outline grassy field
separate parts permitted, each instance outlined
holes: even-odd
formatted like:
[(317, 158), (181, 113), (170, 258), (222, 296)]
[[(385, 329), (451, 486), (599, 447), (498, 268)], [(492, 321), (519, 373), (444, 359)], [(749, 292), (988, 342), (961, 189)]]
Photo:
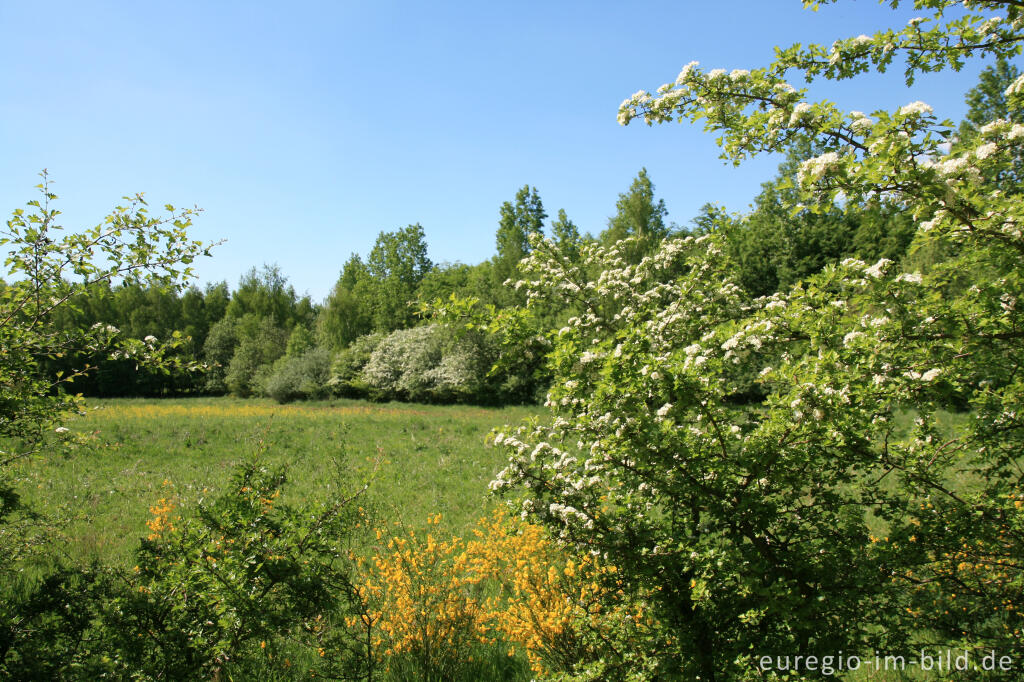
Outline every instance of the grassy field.
[[(283, 493), (294, 501), (326, 499), (370, 483), (366, 499), (390, 520), (421, 528), (429, 515), (442, 514), (438, 530), (460, 536), (495, 504), (487, 494), (487, 484), (504, 465), (502, 454), (484, 442), (491, 429), (541, 413), (538, 407), (485, 408), (472, 406), (445, 406), (341, 400), (281, 405), (268, 400), (221, 398), (90, 400), (86, 416), (73, 418), (68, 425), (79, 441), (68, 455), (46, 455), (16, 463), (14, 474), (24, 499), (36, 508), (69, 520), (63, 545), (71, 558), (119, 564), (129, 561), (140, 537), (145, 536), (150, 507), (160, 498), (174, 494), (186, 503), (211, 494), (227, 481), (235, 464), (256, 452), (269, 464), (287, 464), (290, 482)], [(908, 429), (913, 413), (902, 415), (899, 432)], [(947, 415), (944, 421), (959, 421)]]
[[(343, 400), (280, 406), (269, 401), (222, 398), (92, 401), (86, 414), (67, 423), (77, 444), (65, 455), (49, 454), (15, 464), (19, 491), (31, 507), (67, 521), (60, 527), (61, 541), (53, 543), (79, 564), (95, 560), (108, 566), (132, 567), (140, 540), (149, 533), (150, 508), (161, 498), (174, 496), (185, 504), (214, 495), (227, 483), (237, 463), (255, 453), (268, 464), (287, 464), (290, 480), (281, 497), (292, 502), (329, 500), (370, 483), (364, 505), (379, 512), (379, 520), (433, 533), (439, 538), (469, 535), (469, 529), (497, 503), (487, 495), (487, 485), (504, 463), (503, 455), (485, 442), (491, 429), (542, 413), (539, 407), (492, 408), (371, 403)], [(473, 651), (481, 667), (462, 679), (530, 679), (523, 652), (511, 659), (503, 645)], [(864, 671), (843, 675), (843, 679), (893, 681), (929, 678), (923, 674)], [(293, 681), (298, 673), (268, 664), (259, 679)], [(317, 657), (304, 649), (289, 649), (292, 660), (312, 667)], [(387, 679), (411, 679), (397, 657)], [(896, 432), (904, 436), (915, 414), (900, 414)], [(964, 415), (942, 415), (941, 422), (948, 430), (963, 422)], [(439, 513), (442, 521), (428, 524)]]
[[(51, 455), (20, 463), (15, 475), (26, 502), (69, 518), (64, 546), (71, 557), (117, 564), (128, 562), (139, 539), (145, 535), (150, 506), (171, 491), (186, 502), (212, 493), (227, 481), (234, 464), (257, 451), (267, 463), (287, 463), (290, 482), (283, 494), (294, 499), (322, 499), (370, 482), (367, 500), (390, 519), (421, 527), (429, 515), (442, 514), (441, 530), (459, 535), (495, 504), (487, 496), (487, 484), (504, 464), (499, 452), (484, 442), (491, 429), (536, 414), (537, 408), (517, 407), (497, 409), (466, 406), (436, 406), (346, 401), (278, 405), (269, 401), (204, 398), (200, 399), (91, 401), (86, 416), (73, 419), (68, 425), (81, 441), (68, 456)], [(349, 480), (339, 483), (339, 469)]]

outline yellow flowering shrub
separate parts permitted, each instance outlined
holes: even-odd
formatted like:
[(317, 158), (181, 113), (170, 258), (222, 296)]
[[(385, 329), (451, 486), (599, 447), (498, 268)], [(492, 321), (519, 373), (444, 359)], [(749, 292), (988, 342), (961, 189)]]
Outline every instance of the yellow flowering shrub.
[(639, 622), (642, 615), (641, 601), (628, 606), (613, 565), (600, 562), (591, 555), (574, 556), (553, 541), (543, 527), (516, 519), (509, 519), (503, 509), (499, 509), (475, 531), (476, 539), (470, 543), (470, 553), (480, 561), (476, 569), (490, 576), (499, 585), (499, 593), (488, 600), (489, 625), (508, 641), (524, 649), (533, 673), (543, 677), (561, 670), (568, 670), (601, 654), (588, 639), (588, 635)]
[[(150, 512), (153, 516), (146, 524), (151, 531), (147, 538), (150, 540), (157, 540), (163, 534), (167, 532), (173, 532), (175, 529), (174, 521), (180, 521), (180, 517), (176, 516), (172, 516), (178, 505), (177, 499), (174, 496), (169, 498), (160, 498), (155, 505), (150, 506)], [(165, 488), (174, 488), (168, 479), (164, 479), (162, 486)]]
[[(541, 527), (511, 517), (501, 508), (479, 522), (468, 542), (457, 538), (439, 542), (431, 528), (420, 534), (410, 530), (394, 535), (378, 529), (377, 536), (382, 544), (376, 555), (360, 563), (361, 577), (356, 580), (371, 606), (362, 622), (350, 617), (348, 627), (374, 626), (375, 654), (383, 665), (403, 655), (416, 659), (419, 671), (450, 672), (473, 659), (482, 646), (500, 648), (510, 657), (522, 651), (536, 677), (547, 677), (605, 657), (615, 658), (615, 644), (627, 632), (634, 635), (653, 624), (644, 612), (642, 599), (627, 599), (616, 579), (616, 568), (589, 556), (568, 555)], [(438, 526), (439, 515), (428, 519), (428, 526)]]
[[(404, 656), (412, 658), (420, 670), (432, 677), (452, 672), (470, 659), (474, 645), (494, 643), (488, 634), (487, 615), (481, 595), (483, 574), (469, 569), (470, 556), (464, 543), (457, 538), (439, 542), (429, 529), (423, 537), (412, 531), (394, 534), (377, 529), (376, 534), (383, 546), (371, 560), (359, 560), (362, 577), (357, 584), (368, 606), (364, 615), (347, 619), (348, 627), (362, 629), (369, 625), (376, 626), (372, 640), (375, 653), (383, 663)], [(428, 519), (428, 525), (436, 527), (440, 521), (440, 514)]]

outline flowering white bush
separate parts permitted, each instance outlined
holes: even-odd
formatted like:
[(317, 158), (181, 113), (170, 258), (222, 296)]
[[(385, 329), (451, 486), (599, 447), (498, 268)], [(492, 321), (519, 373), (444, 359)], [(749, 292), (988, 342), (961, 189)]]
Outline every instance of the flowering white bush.
[(415, 400), (423, 399), (429, 387), (425, 374), (440, 362), (442, 341), (439, 327), (431, 325), (395, 331), (384, 338), (373, 352), (362, 372), (363, 379), (373, 389), (389, 396)]
[(361, 336), (352, 341), (350, 345), (336, 354), (331, 369), (331, 377), (328, 382), (329, 387), (337, 394), (349, 397), (365, 397), (365, 383), (361, 380), (362, 371), (368, 362), (373, 352), (386, 336), (382, 333), (374, 333)]
[[(969, 54), (1014, 54), (1019, 50), (1024, 14), (1010, 2), (963, 2), (966, 10), (1006, 9), (1005, 18), (968, 14), (945, 20), (940, 12), (961, 2), (917, 2), (936, 13), (897, 31), (780, 51), (774, 64), (733, 78), (689, 64), (673, 83), (629, 97), (619, 111), (620, 122), (701, 119), (722, 137), (723, 155), (735, 162), (757, 152), (781, 150), (797, 139), (812, 140), (823, 152), (801, 168), (801, 185), (811, 209), (870, 198), (912, 216), (921, 224), (914, 248), (940, 247), (945, 259), (922, 272), (900, 273), (894, 263), (846, 260), (771, 298), (747, 299), (732, 280), (734, 269), (716, 234), (671, 240), (636, 266), (626, 264), (618, 247), (585, 246), (579, 266), (558, 255), (556, 245), (534, 235), (533, 251), (521, 265), (528, 301), (574, 295), (582, 311), (552, 338), (555, 380), (546, 400), (552, 419), (506, 429), (494, 439), (510, 460), (492, 484), (525, 516), (545, 523), (566, 542), (601, 555), (620, 568), (620, 580), (654, 594), (653, 608), (677, 647), (661, 664), (689, 679), (760, 679), (756, 655), (886, 651), (933, 645), (992, 648), (1022, 656), (1020, 607), (1024, 595), (1024, 475), (1018, 461), (1024, 449), (1024, 322), (1017, 304), (1024, 292), (1024, 203), (986, 183), (990, 171), (1010, 164), (1019, 142), (1012, 123), (994, 121), (951, 157), (944, 145), (952, 130), (919, 101), (870, 114), (843, 112), (829, 102), (809, 103), (783, 79), (793, 70), (801, 77), (845, 78), (907, 54), (907, 80), (920, 71), (958, 65)], [(948, 423), (936, 414), (953, 404), (969, 408), (969, 416)], [(745, 403), (753, 379), (764, 399)], [(908, 429), (899, 427), (909, 410), (917, 419)]]
[(362, 370), (361, 377), (373, 394), (379, 398), (418, 401), (436, 401), (449, 402), (481, 399), (493, 359), (477, 338), (457, 338), (453, 330), (442, 324), (432, 324), (409, 329), (395, 331), (379, 341)]

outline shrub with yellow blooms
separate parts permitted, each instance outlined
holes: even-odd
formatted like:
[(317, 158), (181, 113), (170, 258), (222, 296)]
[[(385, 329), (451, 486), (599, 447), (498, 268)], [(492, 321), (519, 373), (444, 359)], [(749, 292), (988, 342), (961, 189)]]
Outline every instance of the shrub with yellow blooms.
[(462, 677), (481, 655), (493, 659), (499, 650), (511, 658), (523, 652), (533, 674), (540, 678), (592, 669), (608, 672), (638, 665), (637, 652), (628, 643), (651, 642), (653, 631), (641, 595), (627, 595), (621, 588), (615, 567), (593, 557), (567, 555), (564, 547), (552, 540), (542, 527), (512, 518), (500, 507), (489, 517), (481, 520), (468, 541), (454, 538), (440, 542), (434, 535), (441, 515), (430, 518), (425, 533), (376, 531), (381, 544), (375, 556), (360, 563), (361, 577), (357, 582), (369, 605), (368, 620), (350, 616), (348, 626), (357, 630), (372, 625), (375, 655), (382, 666), (406, 665), (409, 671), (430, 679)]

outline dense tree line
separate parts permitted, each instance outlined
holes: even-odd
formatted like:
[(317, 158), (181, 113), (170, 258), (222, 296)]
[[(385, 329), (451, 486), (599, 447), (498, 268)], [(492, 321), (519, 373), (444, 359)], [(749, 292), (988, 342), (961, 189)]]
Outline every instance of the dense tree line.
[[(533, 401), (546, 386), (541, 352), (526, 361), (499, 363), (502, 350), (483, 333), (467, 334), (432, 322), (424, 311), (433, 302), (468, 296), (496, 310), (526, 303), (512, 283), (519, 277), (518, 264), (529, 252), (529, 234), (545, 231), (546, 211), (537, 188), (525, 186), (499, 208), (495, 256), (477, 265), (435, 263), (429, 258), (425, 230), (418, 224), (380, 233), (367, 257), (353, 253), (343, 266), (338, 281), (322, 305), (298, 295), (277, 266), (266, 265), (248, 271), (233, 290), (224, 282), (179, 291), (137, 283), (105, 284), (84, 290), (61, 313), (55, 324), (70, 331), (99, 325), (116, 330), (121, 336), (150, 342), (180, 338), (176, 351), (182, 361), (201, 364), (205, 372), (152, 370), (128, 357), (115, 358), (78, 348), (45, 360), (47, 371), (53, 375), (86, 365), (91, 370), (75, 379), (75, 389), (87, 395), (108, 397), (201, 394), (267, 395), (281, 400), (338, 395), (384, 399), (496, 402)], [(648, 249), (666, 234), (664, 202), (654, 199), (653, 186), (644, 169), (619, 201), (619, 209), (600, 238), (610, 243), (634, 231), (649, 236)], [(584, 235), (561, 209), (548, 229), (557, 241), (578, 257), (580, 245), (595, 238)], [(570, 305), (538, 312), (550, 327), (569, 315)]]
[[(546, 227), (548, 217), (537, 189), (526, 185), (500, 207), (495, 256), (476, 265), (431, 262), (424, 230), (419, 224), (381, 233), (366, 259), (355, 253), (344, 263), (337, 283), (322, 305), (297, 294), (279, 268), (268, 264), (245, 273), (233, 290), (224, 282), (179, 291), (137, 283), (105, 284), (82, 293), (60, 315), (56, 324), (67, 330), (110, 325), (123, 337), (151, 341), (181, 338), (176, 352), (184, 363), (199, 363), (205, 371), (149, 370), (129, 357), (114, 359), (77, 348), (45, 361), (52, 375), (88, 364), (90, 371), (76, 378), (75, 390), (97, 397), (203, 394), (266, 395), (283, 401), (327, 395), (433, 401), (533, 402), (547, 388), (541, 348), (533, 362), (501, 363), (502, 350), (483, 333), (473, 336), (439, 324), (412, 333), (412, 329), (431, 324), (427, 311), (432, 303), (467, 297), (494, 312), (527, 303), (523, 293), (515, 287), (521, 260), (530, 254), (530, 233), (548, 233), (568, 259), (579, 259), (584, 244), (630, 244), (624, 256), (632, 264), (654, 251), (665, 237), (684, 232), (722, 232), (740, 269), (736, 279), (753, 294), (765, 294), (787, 286), (846, 256), (900, 258), (906, 250), (910, 230), (905, 219), (870, 206), (791, 216), (783, 208), (794, 191), (791, 179), (802, 157), (796, 153), (781, 166), (778, 178), (765, 184), (750, 213), (736, 216), (708, 204), (687, 231), (666, 223), (667, 211), (644, 168), (617, 201), (617, 210), (598, 237), (582, 233), (562, 209)], [(558, 329), (575, 311), (571, 296), (558, 303), (532, 307), (543, 330)]]
[[(645, 168), (616, 200), (616, 210), (598, 236), (581, 232), (562, 209), (551, 222), (537, 188), (525, 185), (499, 207), (493, 258), (477, 264), (434, 263), (429, 256), (425, 230), (418, 224), (380, 233), (366, 258), (354, 253), (343, 265), (337, 282), (322, 305), (298, 295), (278, 267), (266, 265), (246, 272), (233, 290), (224, 282), (177, 291), (138, 283), (103, 284), (78, 295), (59, 315), (56, 323), (66, 331), (108, 324), (126, 338), (154, 341), (181, 338), (176, 350), (181, 362), (204, 365), (205, 372), (146, 369), (129, 357), (113, 359), (76, 348), (44, 361), (53, 375), (88, 363), (90, 371), (76, 378), (76, 390), (92, 396), (151, 396), (197, 394), (267, 395), (282, 401), (331, 395), (426, 401), (516, 402), (537, 400), (547, 387), (541, 346), (530, 362), (515, 350), (503, 349), (485, 333), (469, 334), (432, 321), (428, 310), (449, 299), (471, 299), (490, 314), (527, 303), (524, 291), (514, 285), (521, 276), (520, 262), (531, 254), (530, 234), (548, 234), (567, 266), (578, 265), (584, 245), (619, 246), (624, 262), (634, 265), (655, 251), (665, 238), (685, 234), (719, 234), (732, 264), (734, 281), (753, 297), (780, 292), (843, 259), (910, 261), (919, 265), (934, 262), (943, 255), (926, 249), (907, 253), (916, 227), (911, 217), (877, 196), (861, 200), (848, 199), (812, 208), (800, 203), (799, 174), (803, 163), (821, 152), (820, 146), (807, 139), (788, 146), (776, 177), (764, 183), (748, 212), (737, 214), (707, 203), (685, 229), (667, 221), (668, 211)], [(1013, 65), (1002, 59), (982, 73), (979, 84), (967, 93), (968, 113), (958, 129), (953, 149), (975, 140), (983, 123), (995, 117), (1016, 122), (1023, 118), (1004, 92), (1020, 74)], [(557, 302), (535, 302), (531, 307), (540, 335), (560, 328), (577, 310), (571, 295)], [(1015, 156), (1012, 164), (988, 180), (1004, 192), (1018, 192), (1023, 160)]]

